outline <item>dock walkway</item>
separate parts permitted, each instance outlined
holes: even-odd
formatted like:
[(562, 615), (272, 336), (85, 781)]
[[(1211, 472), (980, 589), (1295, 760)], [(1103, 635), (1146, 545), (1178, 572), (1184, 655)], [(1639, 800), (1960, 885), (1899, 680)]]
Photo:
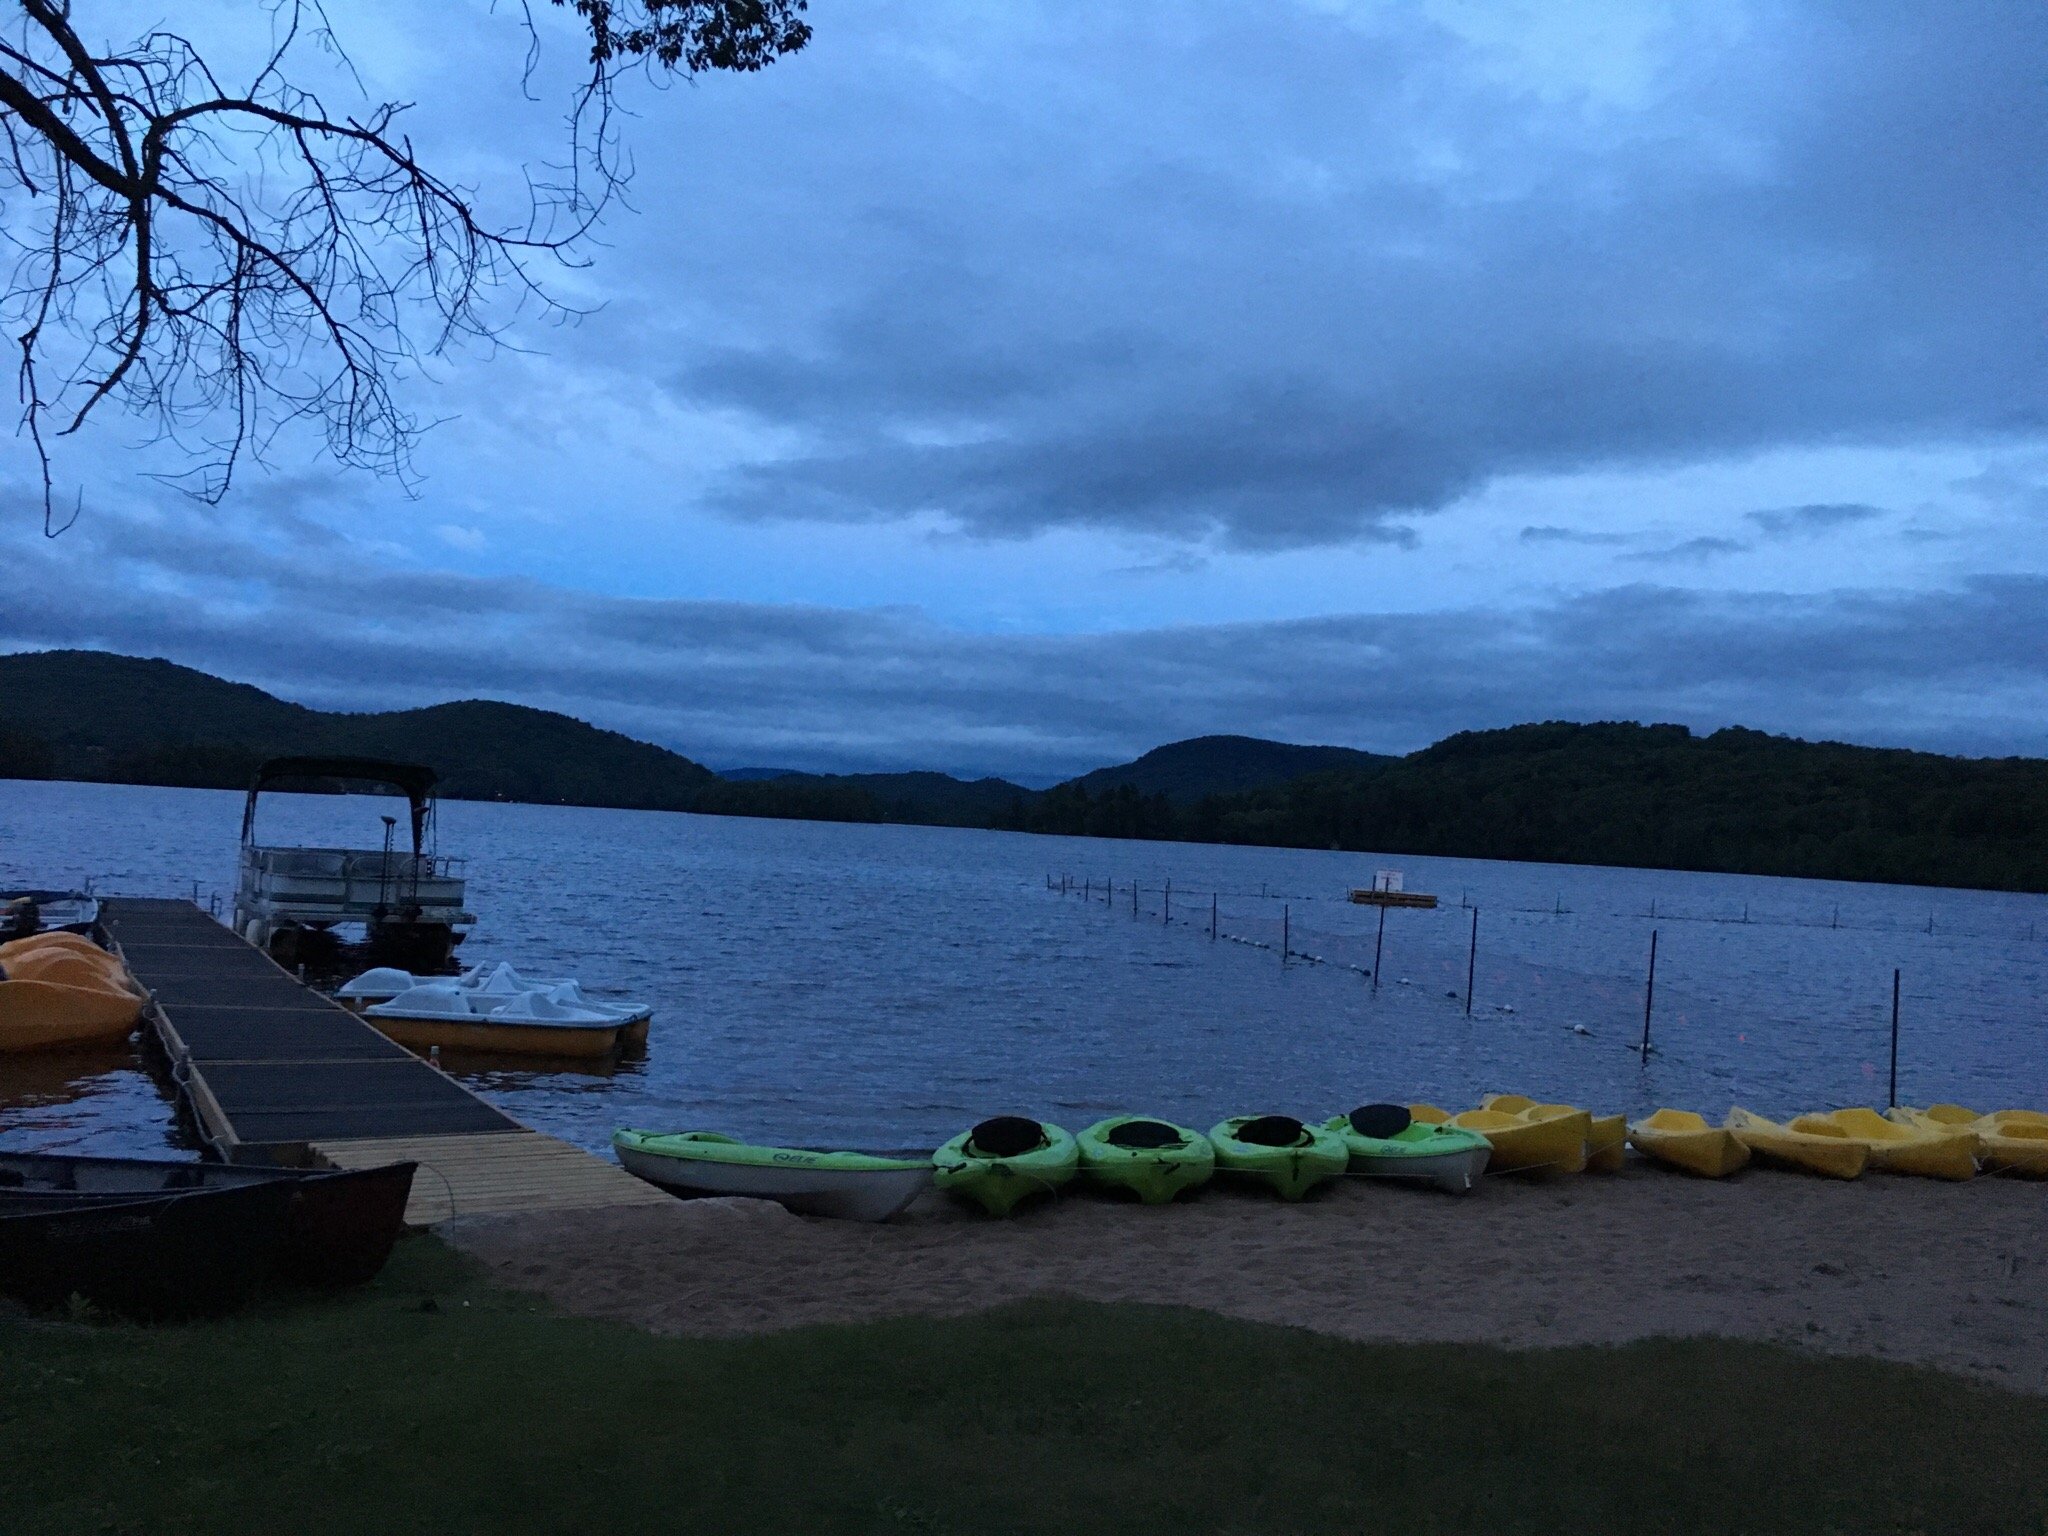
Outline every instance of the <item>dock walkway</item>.
[(129, 969), (152, 999), (145, 1017), (170, 1062), (172, 1076), (203, 1140), (226, 1161), (363, 1167), (405, 1158), (421, 1163), (406, 1218), (421, 1226), (461, 1213), (662, 1203), (671, 1197), (577, 1147), (530, 1129), (309, 987), (189, 901), (118, 898), (102, 902), (102, 921)]

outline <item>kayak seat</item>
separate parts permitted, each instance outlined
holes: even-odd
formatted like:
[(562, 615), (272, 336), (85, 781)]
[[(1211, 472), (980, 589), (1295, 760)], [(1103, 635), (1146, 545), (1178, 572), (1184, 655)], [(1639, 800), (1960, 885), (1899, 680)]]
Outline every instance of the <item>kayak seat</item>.
[(1352, 1130), (1362, 1137), (1384, 1140), (1397, 1137), (1412, 1124), (1411, 1112), (1403, 1105), (1377, 1103), (1361, 1106), (1353, 1110), (1348, 1117)]
[(1236, 1140), (1249, 1144), (1277, 1148), (1289, 1148), (1305, 1144), (1309, 1139), (1304, 1124), (1293, 1117), (1282, 1115), (1267, 1115), (1249, 1119), (1233, 1133)]
[(1003, 1158), (1020, 1156), (1048, 1145), (1049, 1139), (1041, 1123), (1025, 1117), (1004, 1115), (990, 1118), (974, 1126), (967, 1141), (967, 1150), (986, 1157)]
[(1135, 1149), (1159, 1149), (1183, 1145), (1186, 1139), (1178, 1129), (1161, 1121), (1140, 1119), (1123, 1122), (1106, 1133), (1103, 1139), (1112, 1145)]

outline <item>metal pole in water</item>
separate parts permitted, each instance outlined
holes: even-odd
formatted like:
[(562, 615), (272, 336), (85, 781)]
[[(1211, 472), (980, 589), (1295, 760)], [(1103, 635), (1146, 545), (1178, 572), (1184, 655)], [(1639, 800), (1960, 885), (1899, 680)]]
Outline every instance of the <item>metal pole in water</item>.
[(1138, 883), (1135, 878), (1131, 888), (1132, 904), (1131, 909), (1134, 919), (1138, 914), (1139, 906), (1138, 897), (1139, 899)]
[(1283, 904), (1283, 941), (1281, 951), (1281, 957), (1284, 965), (1289, 957), (1291, 950), (1291, 909), (1287, 904)]
[(1895, 967), (1892, 992), (1889, 1089), (1889, 1105), (1894, 1106), (1898, 1104), (1897, 1085), (1898, 1050), (1900, 1011), (1900, 971)]
[(1470, 946), (1468, 952), (1468, 969), (1467, 988), (1465, 1000), (1465, 1013), (1468, 1018), (1472, 1012), (1473, 996), (1473, 983), (1476, 964), (1476, 941), (1479, 912), (1479, 907), (1473, 906), (1472, 911)]
[(1170, 878), (1165, 881), (1163, 889), (1162, 925), (1170, 924), (1171, 883)]
[(1212, 893), (1211, 940), (1216, 940), (1218, 933), (1218, 893)]
[(1650, 1036), (1658, 937), (1658, 931), (1653, 929), (1646, 989), (1643, 1031), (1640, 1052), (1645, 1064), (1650, 1048)]
[(1379, 986), (1387, 908), (1385, 904), (1379, 905), (1378, 929), (1375, 948), (1375, 956), (1372, 974), (1372, 982), (1375, 992)]

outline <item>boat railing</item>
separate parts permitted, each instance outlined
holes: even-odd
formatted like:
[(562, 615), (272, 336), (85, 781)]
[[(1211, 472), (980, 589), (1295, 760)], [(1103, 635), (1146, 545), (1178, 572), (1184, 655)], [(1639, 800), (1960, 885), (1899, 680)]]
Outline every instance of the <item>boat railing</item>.
[(245, 904), (260, 903), (294, 908), (322, 906), (349, 912), (368, 912), (378, 907), (459, 907), (466, 891), (462, 860), (438, 855), (376, 850), (250, 847), (243, 850), (241, 885)]

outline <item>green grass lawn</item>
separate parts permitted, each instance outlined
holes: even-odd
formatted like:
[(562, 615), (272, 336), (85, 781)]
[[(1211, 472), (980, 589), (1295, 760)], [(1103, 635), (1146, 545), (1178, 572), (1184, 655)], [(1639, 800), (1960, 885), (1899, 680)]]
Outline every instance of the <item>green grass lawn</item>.
[(492, 1289), (432, 1238), (412, 1238), (374, 1288), (342, 1299), (283, 1300), (227, 1322), (159, 1329), (0, 1320), (0, 1530), (11, 1536), (105, 1532), (625, 1532), (685, 1536), (754, 1532), (1512, 1532), (2040, 1532), (2048, 1509), (2048, 1402), (1980, 1389), (1930, 1372), (1715, 1341), (1526, 1354), (1465, 1347), (1365, 1346), (1177, 1310), (1053, 1303), (1012, 1306), (971, 1320), (821, 1328), (737, 1342), (675, 1341), (552, 1314), (533, 1299)]

